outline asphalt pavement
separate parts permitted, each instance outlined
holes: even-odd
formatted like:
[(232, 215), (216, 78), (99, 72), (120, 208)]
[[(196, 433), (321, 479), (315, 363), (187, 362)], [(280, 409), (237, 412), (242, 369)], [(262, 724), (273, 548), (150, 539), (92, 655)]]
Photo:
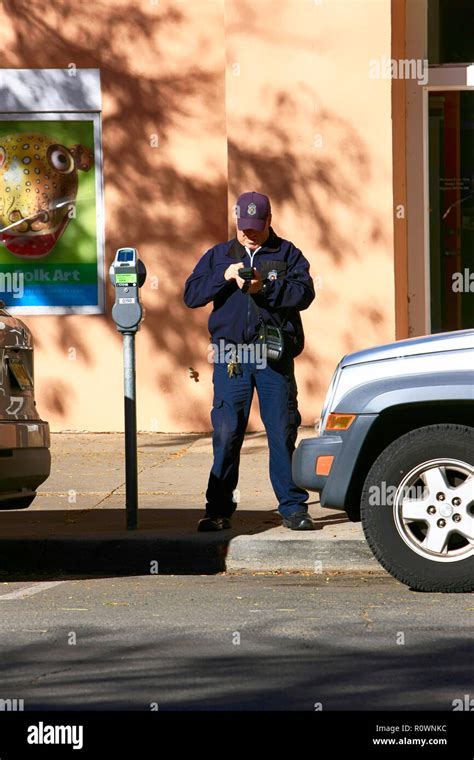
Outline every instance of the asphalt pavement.
[(290, 710), (315, 711), (350, 710), (453, 711), (453, 702), (474, 694), (472, 669), (474, 604), (472, 595), (421, 594), (408, 590), (386, 575), (361, 573), (327, 574), (266, 574), (260, 573), (173, 576), (155, 574), (139, 577), (8, 583), (0, 584), (1, 699), (23, 699), (25, 710)]

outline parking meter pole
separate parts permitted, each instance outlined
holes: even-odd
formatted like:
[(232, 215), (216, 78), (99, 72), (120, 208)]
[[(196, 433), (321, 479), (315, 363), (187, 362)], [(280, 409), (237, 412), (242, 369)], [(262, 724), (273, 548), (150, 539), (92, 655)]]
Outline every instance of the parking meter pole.
[(138, 479), (137, 446), (136, 397), (135, 337), (135, 333), (123, 333), (124, 386), (125, 435), (125, 460), (126, 482), (126, 530), (136, 530), (138, 526)]
[(138, 256), (137, 250), (133, 248), (120, 248), (117, 252), (109, 271), (110, 280), (115, 290), (115, 302), (112, 309), (112, 317), (119, 331), (123, 336), (125, 436), (126, 517), (126, 530), (136, 530), (138, 525), (138, 480), (137, 447), (136, 394), (135, 335), (139, 330), (144, 314), (140, 299), (140, 290), (146, 279), (146, 268)]

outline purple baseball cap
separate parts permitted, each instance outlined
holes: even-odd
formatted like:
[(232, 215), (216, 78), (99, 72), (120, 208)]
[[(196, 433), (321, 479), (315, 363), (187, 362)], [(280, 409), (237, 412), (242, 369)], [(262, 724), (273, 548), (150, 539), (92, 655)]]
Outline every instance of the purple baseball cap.
[(256, 192), (245, 192), (240, 195), (237, 200), (234, 208), (237, 221), (237, 226), (239, 230), (252, 229), (262, 231), (265, 227), (267, 218), (271, 211), (270, 200), (266, 195)]

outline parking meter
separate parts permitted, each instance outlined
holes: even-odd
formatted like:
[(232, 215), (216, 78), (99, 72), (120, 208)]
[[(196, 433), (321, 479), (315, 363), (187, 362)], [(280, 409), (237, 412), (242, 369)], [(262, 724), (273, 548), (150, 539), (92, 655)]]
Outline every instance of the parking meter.
[(118, 331), (123, 334), (124, 379), (125, 444), (126, 518), (126, 530), (135, 530), (138, 524), (138, 480), (137, 447), (136, 394), (135, 337), (143, 317), (143, 310), (140, 301), (140, 289), (146, 280), (146, 269), (135, 248), (119, 248), (109, 271), (109, 277), (115, 289), (115, 302), (112, 309), (112, 316)]
[(112, 311), (112, 317), (119, 331), (123, 333), (128, 332), (138, 332), (143, 315), (143, 311), (140, 301), (140, 290), (146, 279), (146, 267), (138, 257), (138, 251), (134, 248), (121, 248), (117, 250), (115, 258), (109, 270), (109, 278), (115, 289), (115, 301)]

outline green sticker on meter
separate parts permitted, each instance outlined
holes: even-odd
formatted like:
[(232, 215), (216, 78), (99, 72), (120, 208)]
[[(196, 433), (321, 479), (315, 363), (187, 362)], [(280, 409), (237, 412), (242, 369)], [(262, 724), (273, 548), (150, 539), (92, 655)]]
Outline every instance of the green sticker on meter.
[(137, 274), (135, 273), (126, 274), (124, 273), (120, 274), (118, 272), (115, 276), (116, 284), (125, 283), (136, 283), (137, 281)]

